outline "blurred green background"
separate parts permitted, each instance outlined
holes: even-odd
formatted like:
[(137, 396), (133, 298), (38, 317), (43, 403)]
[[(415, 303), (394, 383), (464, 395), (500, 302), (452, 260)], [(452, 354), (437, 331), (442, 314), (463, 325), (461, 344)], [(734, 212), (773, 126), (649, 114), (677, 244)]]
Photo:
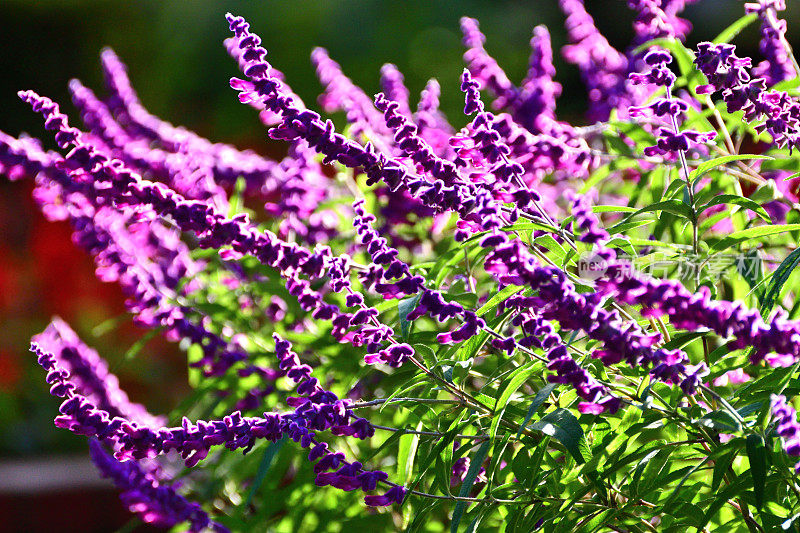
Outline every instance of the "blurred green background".
[[(443, 87), (442, 107), (457, 127), (464, 123), (458, 77), (463, 67), (459, 18), (464, 15), (478, 18), (487, 37), (486, 47), (514, 81), (524, 77), (529, 53), (528, 42), (534, 25), (547, 24), (552, 34), (559, 80), (565, 87), (559, 102), (559, 118), (580, 122), (586, 104), (576, 68), (564, 63), (558, 50), (564, 43), (563, 18), (555, 0), (505, 1), (293, 1), (289, 2), (143, 1), (108, 1), (4, 0), (0, 5), (0, 129), (14, 135), (24, 132), (43, 137), (40, 119), (16, 98), (16, 90), (33, 89), (62, 103), (64, 109), (75, 116), (66, 89), (69, 78), (76, 77), (102, 93), (98, 53), (103, 46), (111, 46), (128, 65), (130, 76), (145, 106), (155, 114), (210, 138), (264, 151), (272, 150), (252, 108), (240, 104), (227, 82), (238, 70), (220, 43), (230, 35), (223, 15), (229, 10), (246, 17), (270, 53), (269, 60), (286, 75), (291, 86), (312, 107), (321, 90), (308, 57), (313, 46), (324, 46), (352, 79), (370, 95), (378, 91), (380, 65), (392, 61), (402, 70), (414, 99), (429, 77), (436, 76)], [(58, 314), (70, 322), (83, 338), (109, 359), (134, 398), (157, 412), (170, 409), (185, 390), (185, 364), (176, 347), (157, 338), (148, 342), (142, 355), (128, 362), (123, 355), (144, 333), (131, 326), (118, 287), (95, 281), (92, 262), (71, 244), (69, 226), (44, 222), (30, 198), (30, 183), (0, 181), (0, 457), (46, 454), (58, 450), (84, 450), (85, 442), (51, 426), (57, 403), (47, 395), (43, 375), (27, 352), (29, 338), (43, 329), (51, 315)], [(684, 15), (696, 25), (688, 43), (710, 39), (744, 12), (742, 3), (734, 0), (704, 0), (688, 7)], [(625, 49), (630, 41), (632, 14), (623, 0), (586, 1), (599, 27), (617, 49)], [(758, 28), (750, 28), (735, 41), (746, 54), (757, 54)], [(787, 14), (790, 38), (796, 42), (800, 5), (793, 1)]]

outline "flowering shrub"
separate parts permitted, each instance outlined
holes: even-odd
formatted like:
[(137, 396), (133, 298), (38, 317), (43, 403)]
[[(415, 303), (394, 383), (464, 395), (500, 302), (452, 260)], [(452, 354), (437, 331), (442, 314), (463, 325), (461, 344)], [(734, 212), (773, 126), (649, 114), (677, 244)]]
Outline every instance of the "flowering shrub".
[[(36, 179), (35, 198), (47, 217), (72, 223), (75, 243), (94, 257), (100, 279), (122, 284), (135, 322), (181, 344), (187, 356), (194, 393), (166, 417), (130, 401), (104, 360), (58, 318), (31, 344), (54, 395), (63, 399), (54, 424), (89, 438), (90, 453), (101, 475), (112, 479), (130, 510), (149, 523), (192, 530), (334, 530), (341, 522), (378, 529), (552, 531), (796, 530), (800, 495), (793, 457), (800, 456), (800, 427), (791, 400), (800, 390), (800, 306), (796, 297), (800, 208), (796, 186), (800, 129), (797, 66), (785, 36), (782, 0), (746, 4), (746, 15), (714, 40), (690, 49), (681, 44), (691, 26), (678, 16), (683, 0), (628, 1), (637, 14), (632, 48), (619, 53), (598, 32), (580, 0), (561, 0), (570, 42), (562, 52), (588, 85), (590, 127), (558, 121), (550, 36), (544, 27), (534, 28), (530, 70), (517, 87), (487, 52), (476, 20), (462, 19), (467, 67), (461, 79), (468, 125), (456, 131), (438, 109), (439, 85), (431, 79), (413, 111), (401, 73), (391, 64), (381, 70), (383, 92), (371, 98), (353, 84), (322, 48), (311, 57), (325, 89), (319, 103), (326, 112), (345, 111), (348, 125), (344, 134), (304, 104), (274, 67), (245, 19), (228, 15), (232, 36), (224, 43), (244, 75), (229, 82), (242, 103), (255, 107), (271, 138), (287, 141), (289, 154), (279, 162), (206, 139), (148, 114), (129, 83), (124, 66), (110, 49), (102, 52), (106, 98), (75, 81), (69, 85), (86, 130), (76, 129), (53, 101), (28, 90), (19, 94), (44, 119), (62, 152), (45, 151), (35, 139), (0, 134), (0, 170), (10, 179)], [(730, 40), (750, 23), (761, 24), (761, 62), (738, 57)]]

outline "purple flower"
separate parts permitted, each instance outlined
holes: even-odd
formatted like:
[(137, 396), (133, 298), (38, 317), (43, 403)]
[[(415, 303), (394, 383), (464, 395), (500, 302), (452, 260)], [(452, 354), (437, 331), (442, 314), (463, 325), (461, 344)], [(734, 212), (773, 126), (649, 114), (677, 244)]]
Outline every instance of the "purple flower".
[(406, 494), (406, 489), (400, 485), (395, 485), (382, 495), (368, 495), (363, 498), (366, 505), (375, 507), (391, 505), (393, 503), (402, 504)]
[(111, 479), (118, 489), (122, 491), (121, 498), (131, 511), (137, 513), (144, 522), (159, 527), (171, 527), (183, 522), (189, 522), (191, 532), (200, 532), (210, 529), (220, 533), (230, 531), (225, 527), (211, 520), (198, 503), (191, 502), (179, 494), (175, 487), (161, 483), (143, 470), (134, 459), (120, 462), (104, 451), (102, 446), (96, 439), (89, 439), (90, 456), (103, 477)]
[[(785, 396), (772, 394), (770, 397), (770, 406), (773, 419), (777, 422), (776, 432), (781, 438), (783, 442), (783, 447), (787, 454), (793, 456), (800, 456), (800, 425), (797, 421), (797, 414), (794, 408), (788, 404)], [(800, 462), (795, 465), (795, 471), (800, 472)]]
[(764, 78), (767, 86), (771, 86), (782, 81), (794, 78), (797, 74), (793, 66), (789, 52), (785, 35), (786, 31), (786, 21), (778, 18), (776, 12), (786, 10), (785, 0), (758, 0), (757, 3), (745, 3), (745, 12), (750, 13), (757, 13), (761, 21), (759, 49), (765, 60), (756, 66), (753, 72), (754, 76)]
[(655, 39), (670, 38), (676, 38), (682, 41), (691, 29), (691, 23), (676, 16), (684, 8), (685, 0), (628, 0), (628, 6), (638, 13), (633, 24), (635, 35), (632, 48)]
[(84, 344), (67, 324), (59, 318), (55, 318), (42, 333), (32, 338), (32, 342), (37, 343), (43, 350), (53, 354), (56, 364), (69, 373), (69, 382), (74, 385), (77, 393), (86, 397), (101, 409), (107, 411), (111, 417), (118, 416), (134, 421), (145, 426), (158, 427), (164, 423), (164, 418), (151, 415), (144, 406), (130, 401), (126, 393), (120, 389), (117, 377), (109, 372), (108, 366), (98, 353)]
[(513, 115), (516, 121), (533, 133), (551, 133), (554, 127), (556, 103), (556, 99), (561, 94), (562, 86), (554, 80), (556, 72), (553, 63), (553, 56), (549, 30), (544, 26), (536, 26), (533, 31), (533, 35), (530, 41), (531, 52), (528, 72), (520, 87), (518, 96), (513, 103)]
[[(320, 80), (326, 88), (319, 101), (325, 111), (329, 113), (340, 110), (345, 111), (349, 123), (353, 125), (356, 136), (362, 132), (373, 132), (379, 134), (386, 134), (386, 129), (379, 114), (372, 105), (372, 100), (343, 73), (339, 64), (332, 60), (324, 48), (314, 48), (311, 57)], [(257, 49), (248, 42), (246, 47), (250, 49)]]
[(625, 108), (631, 103), (631, 97), (625, 84), (629, 69), (629, 61), (625, 56), (611, 46), (597, 29), (592, 18), (585, 9), (582, 0), (559, 0), (559, 5), (566, 16), (565, 26), (570, 44), (562, 48), (562, 54), (568, 62), (576, 65), (581, 73), (581, 77), (588, 90), (589, 106), (589, 118), (592, 122), (606, 120), (612, 109)]
[(460, 21), (464, 45), (468, 48), (464, 55), (464, 59), (472, 76), (476, 79), (495, 95), (496, 99), (493, 105), (497, 108), (501, 108), (516, 100), (518, 90), (510, 81), (504, 72), (493, 58), (484, 49), (485, 36), (480, 32), (477, 20), (464, 16)]
[(404, 78), (402, 74), (395, 65), (388, 63), (381, 67), (381, 86), (387, 98), (398, 103), (400, 112), (411, 118), (411, 111), (409, 107), (409, 92), (404, 83)]

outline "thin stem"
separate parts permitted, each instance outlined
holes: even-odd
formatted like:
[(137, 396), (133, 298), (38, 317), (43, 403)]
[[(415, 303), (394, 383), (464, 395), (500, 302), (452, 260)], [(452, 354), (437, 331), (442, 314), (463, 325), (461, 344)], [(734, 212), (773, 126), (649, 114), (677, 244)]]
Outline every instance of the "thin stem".
[[(372, 427), (378, 429), (395, 432), (402, 432), (406, 434), (410, 434), (440, 438), (446, 436), (446, 433), (428, 431), (412, 430), (372, 424)], [(459, 434), (451, 437), (456, 439), (484, 441), (492, 438), (488, 435), (469, 435)], [(504, 437), (503, 435), (497, 435), (494, 439), (500, 439)]]
[(769, 8), (766, 10), (767, 22), (774, 32), (778, 34), (780, 42), (786, 51), (791, 61), (797, 77), (800, 77), (800, 66), (796, 59), (791, 45), (786, 38), (784, 33), (779, 30), (777, 14), (774, 8)]
[(381, 399), (377, 399), (364, 402), (359, 402), (351, 405), (350, 408), (353, 409), (365, 408), (386, 403), (390, 403), (410, 401), (417, 403), (442, 404), (456, 404), (460, 405), (463, 403), (457, 400), (447, 399), (417, 398), (409, 397), (397, 397), (399, 398)]
[[(689, 199), (690, 207), (692, 211), (692, 225), (693, 229), (692, 246), (693, 254), (697, 256), (698, 250), (698, 232), (697, 217), (694, 210), (695, 204), (693, 186), (689, 178), (690, 173), (688, 167), (684, 151), (678, 150), (679, 157), (684, 174)], [(677, 136), (680, 132), (677, 120), (677, 116), (673, 114), (671, 120), (674, 132)], [(667, 97), (670, 101), (672, 97), (671, 91), (672, 86), (670, 84), (666, 89)]]

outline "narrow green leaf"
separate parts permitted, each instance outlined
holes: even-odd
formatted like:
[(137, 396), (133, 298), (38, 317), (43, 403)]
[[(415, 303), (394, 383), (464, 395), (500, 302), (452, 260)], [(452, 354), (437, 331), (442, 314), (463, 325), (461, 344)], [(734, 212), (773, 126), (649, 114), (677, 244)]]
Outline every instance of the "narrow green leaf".
[(525, 418), (516, 435), (517, 439), (519, 437), (536, 412), (557, 386), (557, 383), (549, 383), (538, 390), (531, 402), (531, 404)]
[(757, 214), (762, 219), (767, 222), (771, 221), (769, 216), (765, 209), (759, 204), (748, 198), (732, 194), (722, 194), (714, 197), (709, 202), (698, 209), (698, 215), (704, 211), (714, 206), (724, 204), (735, 204), (750, 210)]
[(702, 331), (697, 331), (680, 334), (675, 336), (668, 342), (663, 345), (662, 348), (668, 350), (681, 349), (693, 341), (710, 333), (709, 329)]
[(612, 227), (609, 232), (624, 223), (628, 222), (633, 218), (642, 213), (660, 211), (665, 211), (687, 219), (691, 219), (693, 215), (691, 208), (681, 201), (679, 200), (670, 199), (658, 202), (655, 203), (642, 208), (627, 216), (618, 224)]
[(618, 212), (629, 213), (636, 212), (636, 208), (627, 206), (605, 205), (596, 205), (592, 207), (592, 212), (595, 213)]
[(522, 290), (525, 287), (511, 285), (506, 287), (491, 298), (476, 311), (477, 315), (481, 316), (497, 307), (500, 302), (505, 300), (510, 296)]
[(560, 408), (547, 414), (534, 424), (531, 428), (553, 437), (563, 444), (579, 464), (586, 462), (591, 458), (591, 453), (583, 431), (577, 419), (571, 412), (564, 408)]
[(715, 460), (712, 476), (712, 482), (711, 484), (712, 490), (716, 491), (719, 487), (725, 475), (728, 471), (731, 465), (737, 456), (739, 447), (737, 446), (730, 450), (719, 458)]
[(235, 182), (233, 194), (231, 194), (229, 201), (228, 217), (232, 218), (243, 211), (244, 205), (244, 200), (243, 198), (246, 187), (246, 181), (243, 176), (239, 176)]
[(761, 509), (764, 502), (764, 495), (766, 480), (767, 465), (765, 444), (763, 438), (757, 434), (749, 434), (746, 440), (746, 448), (748, 457), (750, 464), (750, 471), (752, 475), (755, 499), (757, 508)]
[(768, 160), (775, 159), (769, 156), (750, 154), (737, 154), (733, 155), (730, 155), (718, 157), (705, 162), (701, 164), (689, 174), (689, 181), (693, 184), (701, 177), (708, 172), (727, 163), (746, 160)]
[(672, 453), (676, 451), (676, 446), (669, 446), (659, 450), (655, 456), (649, 455), (645, 457), (650, 457), (645, 464), (639, 479), (635, 479), (636, 483), (632, 483), (632, 489), (634, 493), (643, 496), (657, 490), (661, 490), (661, 485), (658, 481), (670, 473), (670, 465), (669, 460)]
[(453, 421), (448, 429), (436, 445), (419, 465), (418, 473), (416, 478), (413, 483), (408, 486), (414, 490), (419, 484), (435, 458), (441, 454), (445, 447), (452, 444), (456, 436), (460, 431), (471, 423), (469, 420), (461, 422), (466, 414), (466, 411), (461, 411), (457, 418)]
[(364, 455), (359, 457), (360, 460), (365, 463), (373, 458), (386, 449), (398, 442), (401, 437), (407, 434), (406, 430), (401, 429), (395, 432), (394, 432), (378, 447), (372, 449)]
[(408, 526), (405, 530), (406, 533), (415, 533), (423, 529), (426, 523), (425, 518), (434, 508), (442, 506), (444, 500), (435, 500), (430, 503), (421, 509), (419, 511), (410, 522)]
[(709, 413), (699, 419), (698, 422), (701, 426), (712, 428), (725, 433), (736, 433), (741, 431), (742, 427), (739, 421), (726, 411), (716, 411)]
[(508, 383), (502, 393), (498, 398), (494, 407), (494, 416), (491, 423), (489, 435), (491, 439), (495, 438), (500, 422), (505, 412), (505, 408), (512, 395), (521, 387), (534, 371), (535, 362), (530, 362), (517, 368), (507, 377)]
[(483, 509), (470, 523), (467, 527), (464, 533), (474, 533), (488, 509)]
[(800, 248), (793, 251), (783, 260), (774, 273), (771, 282), (767, 288), (760, 309), (763, 316), (769, 313), (775, 305), (776, 300), (779, 296), (784, 285), (794, 270), (800, 262)]
[[(400, 437), (397, 460), (397, 476), (401, 481), (404, 486), (411, 480), (413, 469), (419, 438), (419, 434), (405, 434)], [(420, 430), (422, 426), (420, 421), (416, 429)]]
[(137, 357), (138, 355), (149, 341), (163, 331), (164, 327), (158, 327), (149, 331), (148, 331), (127, 350), (123, 357), (123, 361), (127, 362)]
[(255, 495), (263, 483), (274, 458), (280, 450), (287, 437), (284, 437), (277, 441), (270, 443), (266, 449), (259, 465), (254, 479), (252, 485), (244, 502), (244, 507), (249, 507)]
[(738, 476), (732, 483), (721, 491), (709, 507), (703, 519), (698, 526), (698, 531), (702, 530), (715, 515), (720, 508), (731, 499), (740, 494), (750, 482), (750, 479), (746, 476)]
[(399, 301), (397, 305), (401, 332), (401, 339), (406, 340), (410, 332), (411, 323), (407, 319), (408, 314), (416, 307), (418, 302), (421, 297), (421, 293)]
[[(467, 497), (477, 477), (479, 471), (491, 445), (491, 440), (486, 440), (480, 447), (470, 461), (470, 467), (468, 470), (459, 492), (459, 497)], [(451, 522), (451, 533), (458, 533), (458, 526), (468, 503), (463, 501), (458, 501), (455, 505)]]
[(754, 238), (758, 238), (770, 235), (800, 230), (800, 224), (787, 224), (785, 225), (770, 225), (753, 227), (743, 230), (734, 232), (713, 245), (708, 253), (712, 254), (719, 252), (738, 244)]
[(735, 21), (716, 36), (712, 42), (715, 44), (720, 44), (727, 43), (739, 34), (744, 29), (755, 21), (759, 16), (755, 13), (751, 13), (743, 16)]

